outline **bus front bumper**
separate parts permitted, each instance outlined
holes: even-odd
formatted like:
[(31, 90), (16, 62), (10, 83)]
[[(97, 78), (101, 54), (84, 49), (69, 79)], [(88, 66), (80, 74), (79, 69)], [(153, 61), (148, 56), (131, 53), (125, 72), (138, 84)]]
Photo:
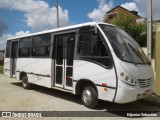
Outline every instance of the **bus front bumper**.
[(151, 86), (144, 88), (138, 88), (138, 90), (135, 86), (135, 88), (125, 84), (126, 83), (120, 83), (122, 84), (118, 86), (120, 87), (118, 87), (116, 97), (114, 102), (122, 104), (122, 103), (126, 103), (136, 101), (136, 100), (144, 98), (151, 95), (154, 91), (154, 85), (152, 84)]

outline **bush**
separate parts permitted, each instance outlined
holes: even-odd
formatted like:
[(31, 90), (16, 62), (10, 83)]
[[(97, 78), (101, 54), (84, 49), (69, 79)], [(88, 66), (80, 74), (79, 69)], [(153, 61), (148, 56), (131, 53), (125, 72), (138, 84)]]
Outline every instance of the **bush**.
[(0, 66), (0, 74), (3, 74), (3, 66)]

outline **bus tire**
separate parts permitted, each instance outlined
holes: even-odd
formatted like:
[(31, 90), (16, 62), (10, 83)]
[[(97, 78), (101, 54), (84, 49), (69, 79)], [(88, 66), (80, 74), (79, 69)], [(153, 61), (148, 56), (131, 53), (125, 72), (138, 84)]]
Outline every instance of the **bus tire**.
[(88, 107), (89, 108), (93, 108), (97, 106), (98, 104), (98, 96), (97, 92), (94, 87), (90, 85), (86, 85), (86, 87), (85, 85), (82, 91), (81, 98), (84, 106)]
[(23, 75), (22, 78), (22, 87), (25, 89), (30, 89), (31, 88), (31, 84), (28, 82), (28, 78), (27, 75)]

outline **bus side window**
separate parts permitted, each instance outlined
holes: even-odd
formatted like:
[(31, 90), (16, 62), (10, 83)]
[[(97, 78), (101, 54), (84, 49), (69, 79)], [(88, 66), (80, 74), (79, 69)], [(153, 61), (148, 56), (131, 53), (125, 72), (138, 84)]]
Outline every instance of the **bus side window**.
[(90, 56), (91, 50), (90, 52), (91, 44), (91, 35), (88, 33), (81, 33), (79, 39), (79, 44), (78, 51), (80, 56)]
[(24, 38), (20, 39), (19, 46), (19, 57), (30, 57), (30, 54), (32, 43), (31, 37), (26, 37), (28, 38)]
[(38, 56), (36, 57), (40, 56), (38, 57), (42, 56), (40, 57), (44, 56), (45, 58), (46, 54), (45, 47), (36, 47), (32, 49), (36, 51), (34, 51), (34, 56)]
[(20, 48), (19, 51), (19, 56), (22, 57), (29, 57), (30, 55), (30, 48)]
[(49, 57), (50, 52), (51, 38), (51, 34), (49, 33), (50, 34), (46, 34), (35, 36), (33, 37), (32, 50), (32, 56), (35, 57)]
[(109, 56), (108, 52), (107, 51), (103, 42), (99, 36), (100, 35), (95, 35), (91, 32), (87, 32), (85, 33), (81, 33), (79, 39), (79, 43), (78, 52), (80, 56)]
[(78, 49), (78, 53), (80, 57), (80, 58), (87, 59), (94, 61), (97, 63), (99, 63), (106, 66), (106, 67), (110, 67), (112, 65), (110, 56), (107, 49), (106, 49), (105, 45), (102, 40), (99, 34), (95, 34), (94, 32), (82, 32), (81, 34), (80, 32), (79, 39)]

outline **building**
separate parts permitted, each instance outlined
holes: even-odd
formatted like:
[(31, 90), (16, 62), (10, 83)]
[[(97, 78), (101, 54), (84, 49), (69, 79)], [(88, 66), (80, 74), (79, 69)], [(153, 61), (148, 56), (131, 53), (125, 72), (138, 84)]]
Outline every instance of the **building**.
[(153, 21), (153, 24), (156, 28), (156, 32), (159, 32), (160, 30), (160, 20), (157, 20)]
[(155, 49), (155, 79), (156, 81), (155, 88), (156, 86), (155, 90), (156, 88), (155, 93), (160, 96), (160, 53), (159, 55), (160, 47), (160, 20), (155, 20), (157, 21), (153, 21), (153, 25), (157, 26), (156, 27), (156, 34), (155, 39), (156, 37), (155, 42), (155, 47), (154, 45)]
[(120, 6), (118, 6), (112, 9), (106, 13), (106, 17), (109, 23), (113, 23), (112, 22), (120, 13), (129, 14), (133, 16), (133, 19), (134, 17), (136, 21), (139, 20), (141, 21), (142, 19), (142, 17), (138, 15), (138, 12), (136, 11), (130, 11)]

